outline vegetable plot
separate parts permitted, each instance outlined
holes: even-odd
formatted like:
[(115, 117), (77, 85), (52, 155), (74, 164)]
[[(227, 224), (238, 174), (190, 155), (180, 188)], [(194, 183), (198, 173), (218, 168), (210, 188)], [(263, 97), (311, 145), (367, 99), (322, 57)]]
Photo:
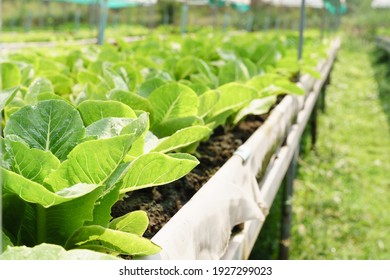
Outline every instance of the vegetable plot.
[[(22, 245), (31, 247), (44, 243), (59, 245), (66, 249), (88, 249), (109, 254), (137, 256), (154, 254), (160, 250), (159, 246), (142, 237), (148, 225), (147, 213), (138, 210), (112, 220), (111, 207), (129, 193), (140, 189), (167, 184), (184, 176), (199, 163), (194, 154), (199, 143), (207, 139), (216, 127), (237, 125), (245, 116), (266, 113), (276, 101), (276, 96), (285, 93), (302, 94), (303, 90), (292, 81), (299, 69), (317, 75), (312, 69), (323, 53), (314, 50), (300, 65), (295, 59), (295, 38), (289, 37), (282, 40), (265, 38), (259, 43), (259, 35), (245, 34), (225, 38), (200, 35), (186, 38), (149, 38), (129, 45), (118, 41), (118, 46), (88, 47), (81, 50), (54, 50), (49, 54), (31, 51), (21, 54), (10, 53), (1, 63), (1, 107), (3, 116), (1, 146), (2, 205), (4, 214), (2, 232), (4, 249), (8, 248), (3, 258), (15, 257), (17, 253), (32, 250)], [(313, 40), (311, 47), (323, 50), (324, 45), (315, 45)], [(59, 254), (63, 252), (53, 245), (51, 250)]]
[[(195, 157), (185, 154), (173, 154), (151, 153), (140, 156), (128, 163), (125, 159), (133, 144), (145, 131), (147, 124), (147, 114), (142, 114), (137, 118), (104, 118), (85, 127), (78, 110), (61, 100), (49, 100), (40, 102), (34, 106), (24, 106), (11, 116), (4, 129), (2, 161), (3, 209), (4, 213), (4, 231), (13, 244), (33, 246), (42, 243), (51, 243), (61, 245), (68, 249), (78, 247), (131, 255), (148, 254), (158, 251), (158, 247), (147, 240), (140, 237), (146, 228), (148, 221), (144, 212), (134, 213), (111, 221), (110, 210), (112, 206), (123, 192), (164, 183), (174, 180), (184, 175), (198, 163)], [(165, 171), (156, 167), (156, 162), (164, 165)], [(149, 166), (144, 166), (143, 162), (147, 162)], [(96, 131), (97, 126), (102, 129)]]

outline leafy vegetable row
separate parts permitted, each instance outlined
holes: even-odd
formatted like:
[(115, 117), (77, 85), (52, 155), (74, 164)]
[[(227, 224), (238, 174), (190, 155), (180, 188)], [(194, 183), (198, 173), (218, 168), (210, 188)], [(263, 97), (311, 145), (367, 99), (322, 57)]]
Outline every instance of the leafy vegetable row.
[[(323, 54), (318, 50), (310, 54), (302, 65), (295, 60), (295, 38), (271, 39), (252, 34), (241, 34), (228, 37), (202, 35), (184, 38), (150, 38), (130, 44), (119, 42), (117, 46), (87, 47), (80, 50), (56, 49), (51, 52), (39, 52), (11, 53), (1, 61), (1, 96), (0, 103), (3, 116), (1, 146), (1, 164), (3, 211), (4, 215), (2, 233), (4, 245), (15, 246), (25, 245), (30, 247), (43, 243), (58, 244), (66, 249), (83, 248), (116, 255), (122, 254), (135, 256), (157, 253), (160, 248), (142, 236), (148, 225), (146, 212), (137, 211), (115, 219), (111, 218), (111, 207), (129, 191), (166, 184), (184, 176), (199, 163), (192, 154), (201, 140), (206, 140), (217, 126), (237, 123), (247, 115), (266, 113), (275, 102), (277, 95), (284, 93), (303, 94), (302, 89), (290, 81), (300, 69), (316, 75), (312, 68)], [(312, 43), (311, 47), (321, 49), (325, 46)]]

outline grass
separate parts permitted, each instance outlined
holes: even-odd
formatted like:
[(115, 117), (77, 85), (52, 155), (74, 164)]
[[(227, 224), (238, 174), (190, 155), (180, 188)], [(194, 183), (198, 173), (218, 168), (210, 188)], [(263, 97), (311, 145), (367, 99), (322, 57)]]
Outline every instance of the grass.
[(294, 211), (291, 246), (291, 259), (390, 259), (390, 253), (390, 139), (389, 119), (390, 91), (382, 92), (389, 80), (384, 77), (377, 80), (379, 66), (371, 64), (368, 47), (356, 46), (344, 46), (340, 52), (331, 77), (331, 83), (327, 90), (327, 112), (319, 120), (319, 139), (315, 150), (309, 153), (298, 162), (300, 166), (295, 184), (295, 190), (293, 206)]
[[(341, 48), (331, 76), (331, 83), (327, 89), (327, 106), (325, 114), (319, 114), (317, 146), (313, 151), (309, 149), (307, 131), (303, 136), (297, 176), (294, 188), (292, 233), (290, 247), (290, 259), (390, 259), (390, 135), (390, 63), (381, 57), (382, 65), (371, 62), (370, 47), (363, 47), (361, 43), (351, 42)], [(274, 259), (278, 257), (280, 223), (281, 191), (279, 191), (252, 253), (251, 259)]]

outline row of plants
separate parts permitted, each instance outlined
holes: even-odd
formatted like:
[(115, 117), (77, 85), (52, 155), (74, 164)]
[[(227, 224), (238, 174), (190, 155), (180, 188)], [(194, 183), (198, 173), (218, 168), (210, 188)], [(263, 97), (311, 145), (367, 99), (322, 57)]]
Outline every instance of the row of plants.
[[(300, 63), (296, 58), (296, 37), (291, 35), (276, 38), (259, 34), (214, 35), (202, 33), (184, 37), (155, 35), (130, 44), (118, 40), (117, 45), (91, 46), (19, 51), (1, 56), (1, 91), (0, 108), (2, 112), (1, 163), (3, 223), (2, 228), (3, 251), (2, 258), (81, 258), (108, 258), (107, 253), (112, 256), (127, 255), (133, 257), (155, 254), (160, 250), (159, 246), (142, 237), (148, 225), (148, 215), (143, 211), (135, 211), (114, 219), (110, 216), (112, 206), (131, 192), (172, 182), (184, 176), (198, 164), (196, 149), (200, 142), (208, 139), (215, 128), (222, 126), (234, 126), (247, 116), (262, 114), (269, 110), (280, 94), (304, 94), (303, 90), (294, 82), (299, 71), (318, 76), (314, 68), (325, 55), (326, 44), (313, 39), (306, 40), (306, 55)], [(87, 257), (82, 251), (73, 249), (88, 249)]]
[[(53, 42), (58, 43), (91, 38), (96, 38), (98, 32), (97, 28), (93, 28), (86, 26), (82, 26), (77, 29), (72, 26), (65, 26), (58, 30), (35, 30), (32, 32), (26, 32), (25, 30), (3, 31), (1, 35), (1, 43), (13, 43), (36, 42)], [(105, 35), (109, 38), (146, 35), (151, 32), (148, 28), (138, 25), (121, 25), (113, 27), (108, 26), (105, 30)]]

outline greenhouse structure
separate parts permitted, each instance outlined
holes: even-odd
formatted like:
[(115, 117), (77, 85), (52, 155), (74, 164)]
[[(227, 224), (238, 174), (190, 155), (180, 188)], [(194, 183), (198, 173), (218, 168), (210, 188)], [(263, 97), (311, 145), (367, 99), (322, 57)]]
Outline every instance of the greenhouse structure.
[(132, 265), (132, 260), (152, 263), (169, 260), (388, 260), (390, 256), (390, 191), (390, 0), (51, 0), (2, 0), (0, 12), (1, 209), (0, 272), (6, 260), (120, 260)]

